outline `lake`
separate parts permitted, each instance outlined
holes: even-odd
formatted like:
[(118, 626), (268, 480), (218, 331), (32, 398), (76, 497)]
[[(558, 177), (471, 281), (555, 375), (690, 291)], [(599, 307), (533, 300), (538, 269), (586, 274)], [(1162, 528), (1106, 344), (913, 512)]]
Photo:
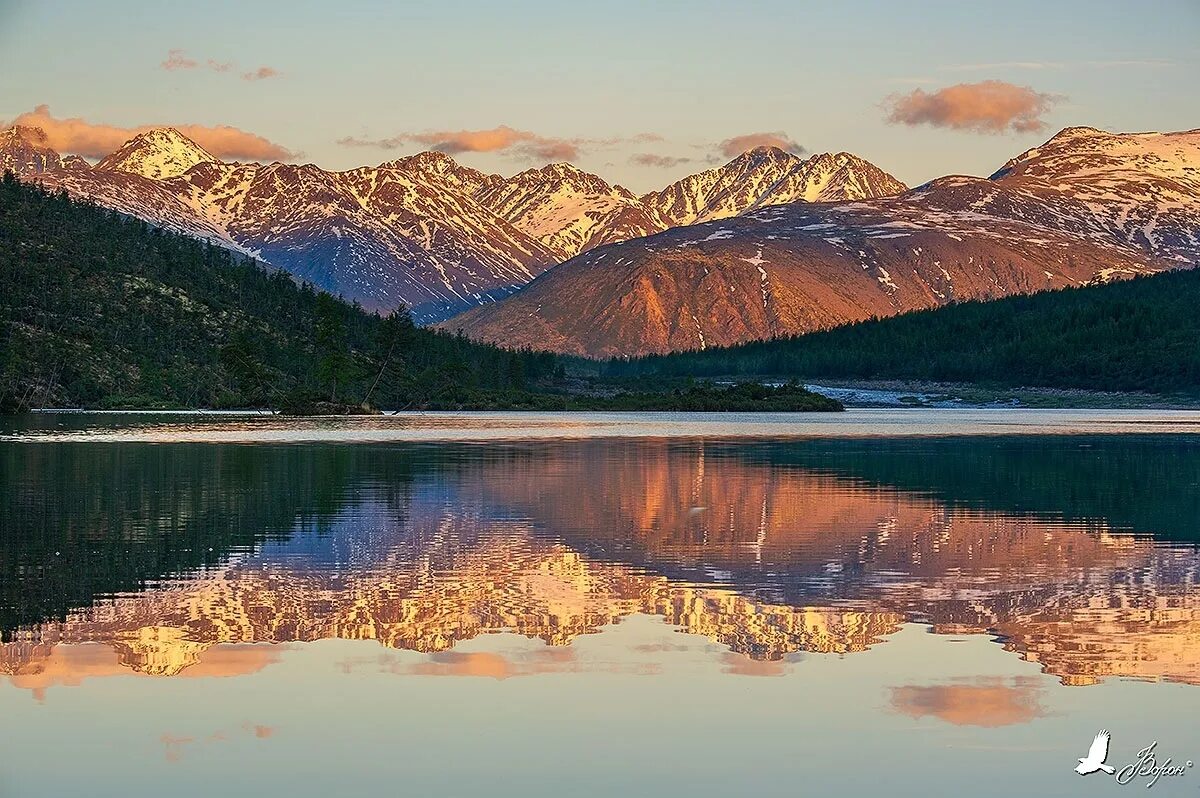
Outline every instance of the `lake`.
[(1200, 412), (892, 409), (813, 415), (428, 413), (366, 418), (295, 419), (231, 414), (41, 414), (0, 420), (0, 712), (6, 733), (0, 752), (0, 796), (278, 795), (723, 796), (742, 794), (1060, 796), (1146, 793), (1150, 775), (1074, 774), (1099, 729), (1112, 733), (1107, 763), (1120, 772), (1148, 746), (1182, 772), (1159, 777), (1150, 795), (1200, 795), (1200, 673)]

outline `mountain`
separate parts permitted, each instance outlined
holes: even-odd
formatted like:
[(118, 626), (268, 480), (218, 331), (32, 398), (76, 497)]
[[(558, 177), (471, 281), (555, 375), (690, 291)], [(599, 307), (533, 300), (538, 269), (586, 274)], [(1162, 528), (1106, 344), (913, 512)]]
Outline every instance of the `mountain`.
[(666, 221), (664, 228), (731, 217), (759, 207), (802, 201), (824, 202), (886, 196), (902, 193), (907, 187), (896, 179), (864, 160), (848, 153), (818, 154), (806, 160), (776, 147), (762, 146), (745, 152), (723, 166), (684, 178), (659, 192), (646, 195), (642, 201)]
[(1135, 279), (1004, 298), (987, 302), (964, 302), (793, 337), (747, 343), (732, 347), (604, 362), (602, 375), (645, 380), (667, 377), (768, 377), (816, 382), (824, 380), (892, 380), (951, 383), (978, 383), (1015, 388), (1038, 387), (1200, 395), (1200, 318), (1194, 310), (1200, 305), (1200, 270), (1177, 270)]
[(376, 315), (222, 248), (149, 226), (140, 220), (20, 182), (7, 172), (0, 184), (0, 330), (0, 413), (39, 407), (68, 407), (158, 409), (165, 407), (266, 407), (319, 411), (357, 408), (370, 402), (393, 408), (438, 409), (511, 409), (836, 411), (841, 404), (797, 386), (693, 386), (686, 390), (615, 390), (606, 394), (572, 391), (559, 359), (548, 353), (506, 351), (437, 330), (416, 328), (406, 314)]
[(83, 159), (73, 155), (62, 157), (46, 143), (46, 135), (40, 128), (24, 126), (14, 126), (0, 132), (0, 172), (10, 171), (19, 175), (29, 175), (83, 168), (87, 168), (88, 164)]
[[(990, 299), (1200, 264), (1200, 133), (1116, 134), (1072, 127), (1010, 162), (990, 178), (944, 177), (899, 196), (828, 203), (757, 204), (738, 217), (704, 222), (705, 217), (723, 213), (726, 186), (688, 192), (705, 202), (672, 204), (678, 220), (693, 215), (701, 223), (587, 252), (547, 272), (506, 301), (471, 310), (443, 324), (477, 339), (598, 357), (627, 356), (704, 348), (797, 334), (969, 299)], [(751, 152), (742, 174), (756, 169), (769, 176), (786, 171), (786, 158)], [(820, 185), (798, 178), (787, 186)]]
[(583, 251), (605, 244), (658, 232), (667, 227), (636, 196), (624, 188), (610, 185), (602, 179), (566, 163), (553, 163), (538, 169), (530, 169), (482, 189), (475, 194), (479, 201), (550, 249), (559, 260), (565, 260)]
[[(337, 173), (310, 165), (224, 163), (171, 127), (145, 131), (92, 167), (76, 156), (59, 157), (37, 128), (20, 127), (0, 133), (0, 168), (158, 225), (250, 255), (372, 309), (388, 311), (403, 302), (420, 322), (434, 321), (511, 293), (551, 266), (592, 248), (654, 233), (691, 220), (672, 209), (673, 202), (707, 207), (718, 201), (722, 214), (739, 213), (758, 203), (802, 199), (857, 198), (862, 191), (899, 191), (904, 187), (866, 162), (839, 154), (845, 164), (809, 168), (814, 182), (801, 186), (804, 161), (781, 151), (764, 151), (753, 159), (786, 163), (769, 174), (742, 157), (707, 173), (701, 184), (678, 187), (664, 203), (655, 193), (641, 197), (568, 164), (551, 164), (506, 178), (462, 166), (443, 153), (428, 152)], [(719, 185), (725, 194), (686, 201), (688, 190), (708, 190)]]
[(201, 164), (164, 184), (199, 215), (216, 223), (227, 237), (259, 258), (332, 292), (357, 300), (370, 309), (386, 310), (406, 303), (423, 319), (474, 304), (494, 290), (522, 284), (556, 260), (547, 250), (470, 197), (447, 188), (445, 173), (435, 179), (413, 162), (394, 162), (335, 174), (311, 165)]
[(519, 390), (553, 370), (552, 356), (503, 351), (432, 330), (416, 328), (400, 319), (382, 319), (348, 303), (315, 292), (230, 251), (149, 227), (135, 219), (45, 192), (7, 177), (0, 185), (0, 335), (0, 408), (56, 407), (279, 406), (304, 395), (360, 401), (370, 393), (373, 400), (398, 407), (417, 406), (474, 390)]
[(1195, 264), (1200, 246), (1200, 129), (1177, 133), (1114, 134), (1088, 127), (1067, 128), (1044, 145), (1030, 150), (1011, 160), (990, 178), (1011, 189), (1036, 194), (1053, 203), (1061, 203), (1068, 197), (1083, 205), (1070, 209), (1086, 222), (1086, 233), (1111, 237), (1181, 264)]
[(94, 167), (99, 170), (116, 170), (153, 179), (160, 179), (181, 175), (197, 164), (218, 162), (215, 157), (173, 128), (152, 130), (138, 135), (123, 145), (120, 149), (104, 158)]

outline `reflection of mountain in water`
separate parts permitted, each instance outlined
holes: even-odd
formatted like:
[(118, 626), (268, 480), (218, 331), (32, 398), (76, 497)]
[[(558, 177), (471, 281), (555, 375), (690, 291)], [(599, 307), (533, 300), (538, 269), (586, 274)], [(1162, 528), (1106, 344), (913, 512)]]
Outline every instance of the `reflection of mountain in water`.
[[(651, 614), (759, 660), (774, 660), (794, 651), (861, 652), (908, 620), (930, 623), (936, 633), (988, 633), (1068, 683), (1085, 684), (1112, 674), (1200, 683), (1200, 571), (1193, 548), (1114, 532), (1105, 516), (1090, 510), (1112, 500), (1103, 486), (1073, 487), (1076, 476), (1096, 477), (1078, 458), (1109, 462), (1105, 479), (1158, 479), (1153, 442), (1094, 439), (1089, 450), (1076, 439), (1025, 452), (1040, 481), (1025, 493), (1018, 480), (996, 475), (1020, 471), (1013, 446), (965, 448), (958, 442), (750, 445), (612, 441), (479, 449), (440, 447), (45, 447), (16, 467), (4, 491), (17, 546), (5, 548), (3, 568), (40, 600), (5, 611), (21, 621), (0, 651), (0, 669), (28, 682), (69, 669), (74, 643), (104, 642), (121, 667), (158, 675), (204, 671), (228, 643), (308, 641), (327, 638), (372, 639), (396, 648), (440, 652), (479, 634), (509, 630), (559, 646), (637, 612)], [(1140, 518), (1161, 518), (1181, 529), (1169, 490), (1158, 508), (1130, 511), (1120, 525), (1148, 534)], [(1164, 439), (1164, 461), (1195, 470), (1196, 451)], [(65, 554), (67, 575), (92, 568), (87, 590), (67, 590), (57, 560)], [(997, 495), (990, 501), (951, 465), (956, 459)], [(21, 601), (24, 592), (6, 590), (5, 601)], [(122, 491), (106, 491), (117, 472)], [(1136, 456), (1110, 449), (1136, 445)]]

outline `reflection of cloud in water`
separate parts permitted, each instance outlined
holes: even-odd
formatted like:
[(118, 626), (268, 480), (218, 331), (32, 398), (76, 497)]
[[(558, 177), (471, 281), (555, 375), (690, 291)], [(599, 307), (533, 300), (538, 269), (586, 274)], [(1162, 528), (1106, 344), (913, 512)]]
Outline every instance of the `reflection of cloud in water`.
[(283, 646), (221, 644), (206, 646), (179, 641), (179, 635), (172, 633), (175, 648), (156, 647), (153, 657), (141, 657), (127, 647), (128, 637), (112, 645), (82, 643), (27, 645), (18, 643), (0, 647), (3, 658), (0, 673), (7, 674), (13, 687), (30, 690), (38, 701), (44, 701), (47, 688), (58, 686), (78, 687), (85, 679), (134, 674), (183, 676), (191, 678), (232, 677), (254, 673), (278, 661), (282, 653)]
[(915, 718), (934, 717), (955, 725), (995, 727), (1027, 723), (1043, 715), (1040, 687), (1035, 680), (1018, 677), (1010, 680), (996, 679), (980, 679), (968, 684), (907, 685), (892, 688), (891, 705), (894, 711)]
[(239, 728), (219, 729), (199, 738), (189, 735), (178, 735), (167, 732), (162, 734), (159, 739), (164, 748), (164, 759), (170, 763), (176, 763), (182, 760), (186, 751), (197, 745), (203, 745), (227, 742), (241, 736), (250, 736), (263, 741), (273, 736), (275, 732), (274, 727), (263, 724), (245, 722)]
[(723, 665), (722, 672), (729, 674), (747, 676), (783, 676), (787, 671), (787, 662), (783, 660), (756, 660), (738, 652), (727, 652), (721, 658)]

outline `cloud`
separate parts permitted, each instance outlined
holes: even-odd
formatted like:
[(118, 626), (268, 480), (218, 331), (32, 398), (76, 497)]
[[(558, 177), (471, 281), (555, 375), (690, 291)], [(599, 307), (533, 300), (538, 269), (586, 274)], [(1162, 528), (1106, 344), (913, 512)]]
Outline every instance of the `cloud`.
[(789, 138), (783, 131), (753, 133), (737, 136), (724, 140), (718, 145), (720, 153), (726, 157), (734, 157), (759, 146), (776, 147), (795, 154), (802, 154), (805, 150), (803, 146)]
[[(235, 70), (235, 64), (231, 62), (219, 62), (213, 59), (207, 59), (203, 62), (188, 56), (184, 50), (176, 48), (168, 51), (168, 57), (160, 63), (160, 68), (167, 71), (186, 71), (203, 69), (220, 73), (227, 73)], [(256, 81), (278, 77), (281, 73), (276, 68), (261, 65), (258, 69), (240, 73), (241, 79), (247, 81)]]
[(169, 50), (167, 59), (160, 63), (160, 68), (169, 71), (199, 69), (200, 63), (187, 57), (182, 49), (172, 49)]
[(983, 679), (977, 684), (954, 684), (923, 686), (912, 685), (892, 688), (891, 704), (894, 711), (916, 719), (931, 716), (955, 725), (994, 727), (1027, 723), (1045, 714), (1038, 685), (1031, 680), (1016, 677), (1009, 685), (998, 679)]
[(571, 649), (544, 649), (524, 656), (518, 660), (511, 659), (501, 654), (486, 652), (457, 652), (451, 651), (434, 653), (426, 661), (409, 666), (405, 672), (415, 675), (434, 676), (457, 676), (486, 677), (501, 680), (513, 677), (549, 673), (570, 672), (580, 670)]
[(928, 92), (918, 88), (907, 94), (889, 96), (884, 102), (888, 122), (912, 126), (926, 124), (933, 126), (984, 133), (1033, 132), (1042, 130), (1047, 126), (1042, 117), (1063, 97), (1036, 91), (1030, 86), (1020, 86), (997, 80), (988, 80), (977, 83), (963, 83)]
[(722, 656), (723, 668), (724, 673), (736, 675), (766, 677), (783, 676), (787, 671), (787, 663), (781, 660), (756, 660), (745, 654), (729, 652)]
[(693, 159), (686, 157), (678, 157), (654, 154), (652, 153), (637, 153), (631, 156), (630, 161), (636, 165), (660, 168), (672, 168), (681, 164), (690, 163)]
[(401, 133), (391, 137), (375, 139), (351, 136), (338, 139), (337, 143), (343, 146), (382, 149), (395, 149), (414, 144), (453, 155), (472, 152), (499, 152), (527, 161), (574, 161), (587, 149), (612, 147), (627, 143), (646, 143), (663, 141), (663, 137), (655, 133), (644, 132), (628, 136), (616, 136), (603, 138), (547, 136), (526, 130), (516, 129), (505, 124), (488, 129), (411, 132)]
[(990, 71), (998, 69), (1050, 70), (1079, 68), (1090, 69), (1129, 67), (1143, 67), (1154, 68), (1170, 66), (1173, 62), (1163, 59), (1115, 59), (1113, 60), (1090, 60), (1063, 62), (1059, 61), (1015, 61), (950, 65), (942, 68), (951, 71)]
[[(88, 157), (99, 158), (111, 153), (137, 134), (168, 125), (143, 125), (132, 127), (123, 127), (90, 122), (81, 118), (57, 118), (52, 115), (47, 105), (43, 104), (20, 115), (4, 126), (16, 124), (42, 128), (48, 146), (62, 153), (73, 153)], [(293, 160), (297, 155), (284, 147), (261, 136), (226, 125), (209, 126), (190, 124), (169, 124), (217, 157), (252, 160)]]
[(337, 140), (340, 145), (392, 149), (414, 143), (449, 154), (458, 154), (468, 152), (504, 152), (529, 160), (570, 160), (579, 157), (580, 146), (588, 140), (550, 137), (502, 125), (491, 129), (446, 131), (429, 131), (418, 133), (403, 133), (384, 139), (365, 139), (348, 137)]
[(248, 81), (255, 81), (269, 79), (277, 77), (281, 74), (278, 70), (268, 66), (262, 66), (257, 69), (249, 72), (241, 74), (241, 79)]

